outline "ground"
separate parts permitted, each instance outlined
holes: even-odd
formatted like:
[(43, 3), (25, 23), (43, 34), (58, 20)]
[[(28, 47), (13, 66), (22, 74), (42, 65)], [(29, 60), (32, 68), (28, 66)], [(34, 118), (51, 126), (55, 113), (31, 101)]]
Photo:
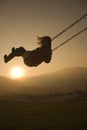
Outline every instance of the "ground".
[(87, 101), (72, 101), (68, 102), (42, 102), (24, 103), (0, 103), (0, 130), (82, 130), (87, 129)]

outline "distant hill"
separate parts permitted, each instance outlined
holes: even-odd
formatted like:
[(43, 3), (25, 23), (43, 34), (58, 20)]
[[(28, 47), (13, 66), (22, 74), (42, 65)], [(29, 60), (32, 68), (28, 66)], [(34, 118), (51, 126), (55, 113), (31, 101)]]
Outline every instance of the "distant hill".
[(2, 76), (0, 76), (0, 95), (4, 95), (3, 94), (5, 95), (10, 94), (16, 92), (18, 92), (16, 91), (20, 88), (21, 84), (21, 83), (16, 80), (13, 80), (9, 78)]
[(23, 95), (21, 96), (26, 97), (25, 95), (29, 96), (30, 95), (37, 96), (35, 95), (42, 96), (40, 95), (46, 96), (50, 95), (51, 97), (55, 95), (55, 96), (59, 97), (59, 95), (65, 98), (65, 95), (69, 96), (69, 97), (73, 95), (79, 95), (81, 96), (86, 95), (87, 97), (87, 68), (75, 67), (73, 68), (66, 68), (56, 72), (48, 74), (36, 76), (27, 78), (28, 79), (23, 79), (21, 82), (17, 80), (13, 80), (5, 77), (0, 77), (0, 96), (5, 95), (3, 96), (10, 95)]
[(53, 92), (51, 93), (55, 92), (54, 93), (70, 91), (79, 90), (83, 90), (81, 91), (87, 90), (87, 68), (84, 68), (76, 67), (74, 68), (69, 68), (63, 69), (63, 70), (48, 74), (44, 75), (37, 76), (29, 78), (25, 80), (25, 86), (33, 86), (34, 88), (38, 88), (38, 92), (39, 91), (43, 93), (47, 92), (48, 93)]

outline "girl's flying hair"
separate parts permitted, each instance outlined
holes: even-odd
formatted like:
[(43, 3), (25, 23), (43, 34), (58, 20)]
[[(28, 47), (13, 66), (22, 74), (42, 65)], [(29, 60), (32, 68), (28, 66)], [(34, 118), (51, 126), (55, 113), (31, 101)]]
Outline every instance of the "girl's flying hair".
[(38, 37), (37, 35), (38, 43), (38, 44), (43, 45), (45, 45), (51, 43), (52, 39), (48, 36)]

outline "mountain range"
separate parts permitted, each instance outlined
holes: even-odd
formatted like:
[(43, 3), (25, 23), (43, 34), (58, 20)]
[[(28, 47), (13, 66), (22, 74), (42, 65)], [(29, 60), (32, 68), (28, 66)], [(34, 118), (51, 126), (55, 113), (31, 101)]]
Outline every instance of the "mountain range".
[(76, 95), (84, 97), (85, 94), (87, 97), (87, 68), (85, 67), (74, 67), (72, 68), (66, 68), (59, 71), (43, 75), (35, 76), (20, 80), (21, 81), (11, 79), (9, 78), (0, 76), (0, 97), (5, 96), (19, 96), (28, 97), (28, 100), (30, 96), (39, 96), (39, 99), (41, 96), (50, 97), (55, 97), (59, 98), (59, 96), (61, 97), (66, 96), (71, 97)]

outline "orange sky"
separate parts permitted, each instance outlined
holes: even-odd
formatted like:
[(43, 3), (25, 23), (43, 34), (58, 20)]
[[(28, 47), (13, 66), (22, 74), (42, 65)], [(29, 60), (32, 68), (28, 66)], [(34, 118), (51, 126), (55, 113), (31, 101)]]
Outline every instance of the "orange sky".
[[(69, 25), (80, 17), (84, 14), (87, 13), (87, 1), (85, 0), (1, 0), (0, 3), (0, 75), (8, 76), (9, 78), (11, 69), (14, 66), (20, 66), (24, 68), (26, 72), (25, 76), (29, 76), (51, 72), (56, 71), (65, 67), (80, 66), (87, 66), (87, 31), (83, 33), (79, 36), (68, 43), (64, 46), (54, 52), (53, 53), (52, 60), (50, 64), (48, 64), (42, 63), (40, 66), (31, 68), (24, 65), (22, 58), (15, 58), (11, 61), (9, 63), (5, 64), (3, 60), (3, 55), (5, 54), (9, 54), (10, 51), (13, 46), (17, 47), (22, 46), (26, 48), (28, 50), (32, 50), (39, 46), (35, 43), (37, 42), (36, 35), (42, 36), (47, 35), (51, 36), (52, 37), (61, 31), (67, 26)], [(52, 49), (53, 48), (71, 36), (76, 32), (87, 26), (87, 18), (82, 21), (75, 27), (60, 37), (55, 40), (52, 45)]]

